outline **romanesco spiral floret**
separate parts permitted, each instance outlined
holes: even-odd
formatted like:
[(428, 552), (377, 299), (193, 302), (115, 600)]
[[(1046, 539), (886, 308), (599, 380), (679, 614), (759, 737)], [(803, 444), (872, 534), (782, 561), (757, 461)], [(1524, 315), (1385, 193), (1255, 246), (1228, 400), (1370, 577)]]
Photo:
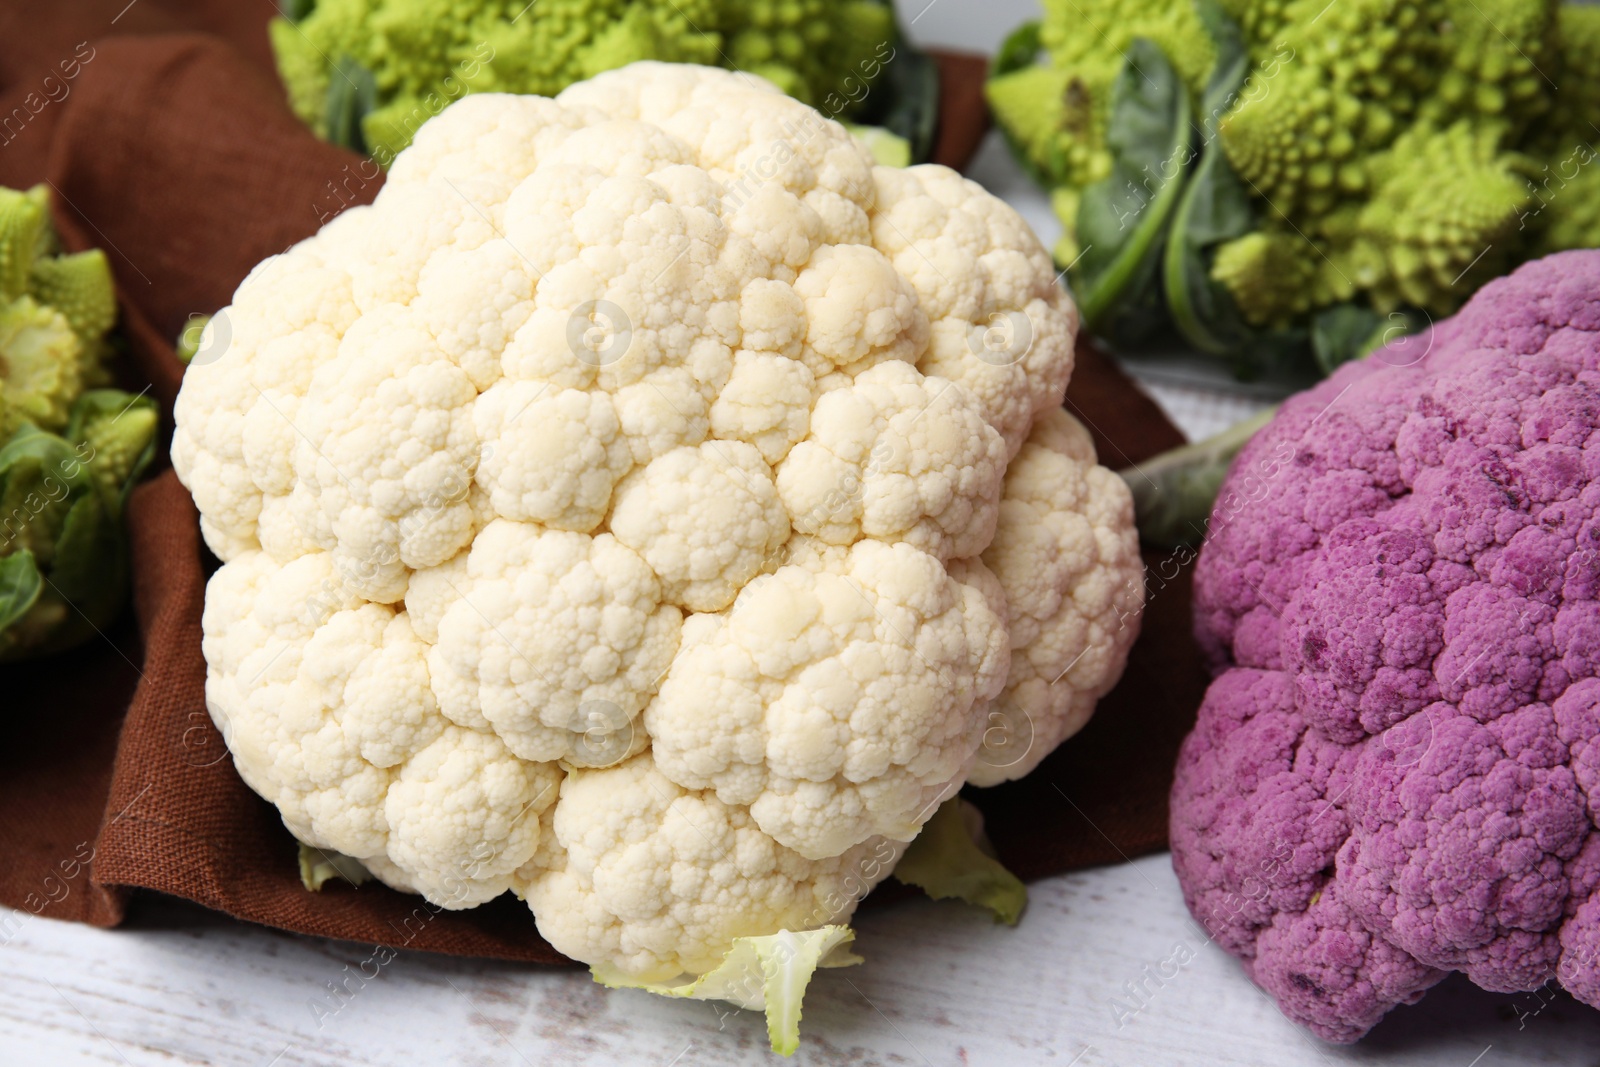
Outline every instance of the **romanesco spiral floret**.
[(1254, 47), (1276, 43), (1282, 29), (1289, 19), (1294, 0), (1221, 0), (1219, 7), (1238, 23), (1248, 45)]
[(4, 437), (26, 422), (54, 432), (65, 426), (72, 403), (83, 387), (82, 343), (62, 314), (23, 295), (0, 310), (0, 409), (4, 417)]
[(1567, 249), (1600, 247), (1600, 168), (1597, 164), (1595, 117), (1600, 115), (1600, 6), (1568, 5), (1558, 9), (1556, 69), (1560, 90), (1551, 94), (1551, 106), (1530, 132), (1529, 150), (1539, 161), (1530, 176), (1533, 187), (1533, 202), (1519, 222), (1535, 233), (1535, 252), (1540, 255)]
[(102, 249), (92, 249), (75, 254), (41, 258), (33, 263), (29, 279), (29, 290), (38, 301), (59, 311), (78, 335), (86, 340), (99, 338), (111, 328), (116, 318), (116, 302), (110, 265)]
[(1310, 302), (1309, 284), (1317, 272), (1319, 256), (1315, 248), (1305, 239), (1291, 232), (1260, 230), (1221, 245), (1212, 264), (1211, 276), (1228, 290), (1247, 322), (1257, 326), (1279, 325), (1293, 315), (1308, 309)]
[[(1014, 146), (1046, 181), (1066, 232), (1056, 248), (1058, 262), (1073, 263), (1082, 248), (1076, 229), (1086, 187), (1111, 174), (1109, 94), (1133, 37), (1148, 37), (1162, 49), (1203, 117), (1233, 84), (1222, 114), (1198, 139), (1197, 161), (1221, 151), (1224, 189), (1236, 178), (1250, 199), (1251, 216), (1210, 237), (1192, 228), (1164, 247), (1196, 242), (1202, 267), (1232, 295), (1244, 320), (1252, 325), (1301, 326), (1304, 314), (1347, 300), (1382, 308), (1415, 304), (1432, 313), (1446, 313), (1498, 266), (1529, 254), (1600, 245), (1600, 167), (1590, 174), (1600, 103), (1600, 8), (1537, 0), (1217, 0), (1215, 9), (1175, 0), (1136, 10), (1125, 0), (1046, 0), (1038, 37), (1048, 56), (1037, 66), (1014, 70), (1009, 62), (988, 84), (992, 109)], [(1169, 269), (1133, 285), (1159, 286), (1180, 329), (1191, 306), (1173, 291), (1178, 275)], [(1302, 239), (1297, 261), (1284, 256), (1285, 232)], [(1180, 182), (1200, 182), (1202, 162), (1191, 162)], [(1127, 305), (1151, 294), (1123, 293), (1113, 298)]]
[(752, 71), (774, 82), (787, 93), (828, 113), (843, 109), (860, 90), (844, 83), (853, 74), (865, 85), (861, 70), (874, 59), (883, 62), (887, 54), (875, 54), (880, 45), (894, 38), (893, 9), (874, 0), (718, 0), (715, 20), (724, 36), (726, 57), (735, 68)]
[(998, 119), (1037, 170), (1064, 187), (1079, 187), (1104, 178), (1111, 170), (1111, 157), (1105, 143), (1111, 87), (1121, 65), (1120, 56), (1113, 60), (1096, 57), (1067, 68), (1058, 66), (1031, 66), (990, 80), (987, 89), (988, 103)]
[(73, 402), (85, 387), (104, 383), (105, 335), (115, 322), (116, 308), (112, 277), (105, 255), (98, 250), (58, 256), (58, 241), (49, 221), (47, 187), (42, 185), (26, 191), (0, 188), (0, 441), (27, 423), (55, 433), (65, 427)]
[(1554, 61), (1558, 3), (1554, 0), (1441, 0), (1441, 42), (1446, 63), (1434, 91), (1421, 108), (1421, 117), (1442, 125), (1465, 113), (1523, 123), (1547, 109), (1556, 85), (1545, 71)]
[(1484, 280), (1499, 273), (1504, 258), (1494, 251), (1514, 229), (1529, 199), (1526, 181), (1512, 168), (1512, 158), (1499, 150), (1501, 129), (1462, 120), (1439, 132), (1424, 126), (1412, 127), (1389, 151), (1374, 159), (1375, 192), (1360, 214), (1361, 239), (1384, 253), (1390, 276), (1369, 286), (1375, 304), (1383, 310), (1403, 303), (1428, 308), (1452, 307)]
[(1300, 209), (1326, 210), (1333, 202), (1341, 185), (1357, 184), (1362, 180), (1352, 167), (1357, 152), (1357, 142), (1344, 119), (1360, 110), (1352, 97), (1330, 86), (1322, 72), (1311, 66), (1285, 66), (1278, 74), (1279, 83), (1262, 93), (1242, 97), (1220, 123), (1218, 140), (1237, 174), (1279, 214), (1292, 218)]

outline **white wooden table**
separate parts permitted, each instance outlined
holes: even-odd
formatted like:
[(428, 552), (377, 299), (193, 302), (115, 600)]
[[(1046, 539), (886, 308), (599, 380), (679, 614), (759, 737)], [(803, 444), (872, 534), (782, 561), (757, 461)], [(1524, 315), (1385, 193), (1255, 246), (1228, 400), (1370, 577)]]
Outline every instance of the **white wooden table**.
[[(1455, 978), (1414, 1008), (1401, 1009), (1353, 1049), (1322, 1045), (1292, 1026), (1188, 918), (1165, 855), (1038, 882), (1019, 928), (997, 927), (974, 908), (918, 900), (863, 913), (857, 923), (865, 967), (819, 973), (808, 996), (797, 1064), (1056, 1065), (1063, 1067), (1314, 1067), (1359, 1063), (1404, 1067), (1494, 1067), (1529, 1064), (1600, 1065), (1600, 1014), (1561, 996), (1549, 1000), (1486, 994)], [(347, 978), (371, 956), (368, 948), (247, 927), (178, 902), (145, 900), (118, 932), (31, 918), (0, 952), (0, 1067), (215, 1065), (219, 1067), (395, 1067), (399, 1065), (718, 1065), (772, 1062), (761, 1017), (720, 1006), (602, 990), (584, 973), (402, 953), (365, 983)], [(1029, 0), (897, 0), (920, 42), (988, 50), (1035, 6)], [(1190, 435), (1207, 433), (1250, 410), (1255, 401), (1155, 382), (1153, 391)], [(990, 142), (972, 174), (1017, 206), (1050, 242), (1056, 230), (1045, 201)], [(339, 983), (357, 992), (341, 1000), (328, 992)]]
[[(1561, 997), (1530, 1018), (1533, 999), (1487, 994), (1453, 979), (1414, 1008), (1400, 1009), (1354, 1049), (1321, 1045), (1289, 1023), (1222, 952), (1206, 943), (1184, 910), (1166, 855), (1038, 882), (1021, 926), (1005, 929), (968, 906), (916, 900), (861, 914), (858, 925), (864, 967), (820, 972), (808, 995), (797, 1064), (1032, 1065), (1091, 1067), (1318, 1067), (1360, 1063), (1408, 1067), (1495, 1067), (1534, 1064), (1592, 1067), (1600, 1058), (1600, 1013)], [(371, 955), (367, 948), (242, 926), (183, 904), (150, 902), (119, 932), (45, 920), (30, 921), (0, 956), (0, 1064), (11, 1067), (214, 1065), (220, 1067), (391, 1067), (403, 1064), (513, 1066), (640, 1064), (658, 1067), (774, 1063), (759, 1014), (597, 987), (585, 973), (403, 953), (341, 1002), (327, 995)], [(1171, 979), (1154, 978), (1164, 960), (1191, 958)], [(1143, 1006), (1127, 989), (1144, 985)]]

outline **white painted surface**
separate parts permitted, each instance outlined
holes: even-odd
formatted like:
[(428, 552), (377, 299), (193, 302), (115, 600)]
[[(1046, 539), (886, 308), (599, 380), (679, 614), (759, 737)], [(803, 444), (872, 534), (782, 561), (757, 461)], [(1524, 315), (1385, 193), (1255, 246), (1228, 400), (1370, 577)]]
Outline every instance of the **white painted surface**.
[[(1600, 1059), (1600, 1014), (1561, 997), (1519, 1026), (1515, 1011), (1532, 1012), (1535, 1000), (1482, 993), (1457, 980), (1394, 1015), (1354, 1049), (1321, 1045), (1289, 1024), (1221, 951), (1203, 943), (1185, 912), (1165, 855), (1052, 879), (1034, 885), (1030, 908), (1018, 929), (999, 928), (973, 908), (917, 900), (861, 914), (858, 941), (866, 966), (820, 973), (808, 995), (797, 1064), (1030, 1065), (1093, 1067), (1332, 1067), (1361, 1064), (1419, 1067), (1496, 1067), (1537, 1064), (1591, 1067)], [(773, 1063), (759, 1015), (595, 986), (585, 973), (407, 954), (395, 958), (332, 1014), (312, 1008), (371, 955), (368, 948), (237, 925), (185, 905), (151, 902), (120, 932), (44, 920), (28, 923), (0, 958), (0, 1062), (11, 1067), (216, 1065), (226, 1067), (395, 1067), (402, 1064), (514, 1067), (631, 1064), (681, 1067)], [(1192, 954), (1165, 982), (1144, 976)], [(1125, 986), (1143, 981), (1149, 991), (1142, 1010)]]

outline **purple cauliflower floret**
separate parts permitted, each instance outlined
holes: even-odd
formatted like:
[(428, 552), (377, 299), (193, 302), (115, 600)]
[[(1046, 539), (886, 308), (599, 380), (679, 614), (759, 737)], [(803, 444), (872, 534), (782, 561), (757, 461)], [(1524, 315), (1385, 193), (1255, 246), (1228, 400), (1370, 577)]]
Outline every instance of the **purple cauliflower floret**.
[(1484, 287), (1457, 316), (1351, 365), (1289, 402), (1237, 457), (1221, 490), (1196, 573), (1196, 634), (1216, 674), (1180, 758), (1172, 798), (1172, 857), (1191, 912), (1291, 1017), (1330, 1041), (1355, 1041), (1395, 1005), (1414, 1002), (1452, 970), (1493, 991), (1531, 991), (1555, 979), (1580, 1000), (1600, 1008), (1600, 508), (1600, 252), (1570, 252), (1544, 259)]

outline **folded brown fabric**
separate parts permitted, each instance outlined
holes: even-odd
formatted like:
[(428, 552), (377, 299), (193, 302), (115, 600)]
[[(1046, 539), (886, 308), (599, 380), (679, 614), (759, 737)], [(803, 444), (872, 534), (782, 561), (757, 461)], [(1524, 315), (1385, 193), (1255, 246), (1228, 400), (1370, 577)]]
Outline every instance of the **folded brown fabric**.
[[(122, 921), (131, 889), (159, 890), (255, 922), (304, 933), (448, 953), (547, 962), (563, 960), (539, 938), (525, 906), (508, 897), (469, 912), (445, 912), (374, 883), (309, 893), (300, 885), (294, 842), (271, 807), (243, 785), (206, 710), (199, 622), (209, 567), (192, 503), (169, 469), (138, 489), (129, 510), (135, 578), (133, 617), (87, 648), (45, 661), (0, 668), (14, 742), (0, 754), (0, 902), (27, 913), (112, 926)], [(56, 189), (55, 220), (70, 248), (104, 247), (113, 262), (121, 299), (125, 383), (171, 404), (183, 373), (169, 345), (189, 314), (219, 308), (255, 262), (311, 234), (326, 216), (375, 196), (382, 179), (365, 179), (358, 158), (314, 139), (289, 113), (269, 67), (263, 29), (271, 4), (250, 5), (245, 19), (234, 4), (146, 0), (115, 17), (120, 3), (74, 5), (21, 32), (14, 14), (0, 17), (0, 183), (22, 187), (46, 179)], [(1175, 568), (1154, 595), (1126, 677), (1088, 729), (1024, 781), (974, 793), (1004, 861), (1025, 878), (1119, 860), (1164, 845), (1170, 766), (1203, 692), (1204, 675), (1188, 632), (1187, 574)], [(1118, 467), (1182, 441), (1162, 413), (1096, 350), (1084, 345), (1067, 403), (1092, 429), (1105, 462)], [(983, 133), (982, 62), (967, 57), (940, 61), (950, 106), (938, 142), (947, 161), (962, 163)], [(48, 75), (71, 90), (32, 113), (27, 99)], [(0, 943), (26, 918), (0, 923)], [(6, 128), (11, 106), (30, 114)]]

